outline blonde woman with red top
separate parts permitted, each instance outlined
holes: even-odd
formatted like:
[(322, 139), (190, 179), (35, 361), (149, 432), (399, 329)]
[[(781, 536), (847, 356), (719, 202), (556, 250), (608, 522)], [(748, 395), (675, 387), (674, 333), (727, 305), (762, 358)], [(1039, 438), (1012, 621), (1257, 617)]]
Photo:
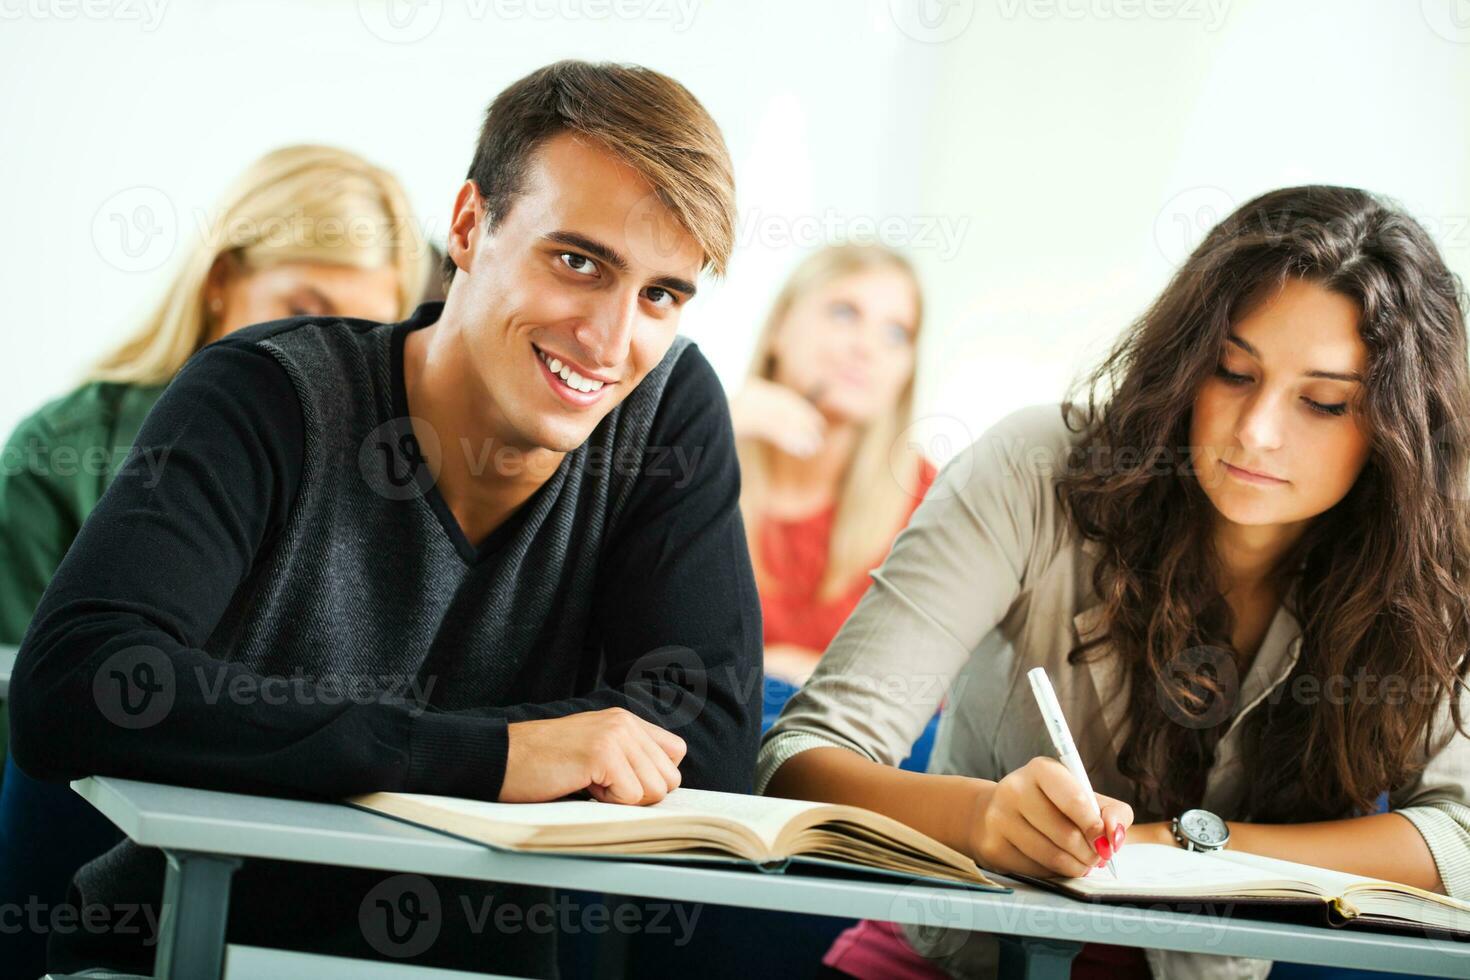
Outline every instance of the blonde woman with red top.
[(767, 681), (765, 710), (772, 718), (816, 662), (869, 585), (868, 571), (878, 565), (934, 478), (937, 469), (904, 438), (911, 421), (922, 299), (916, 274), (906, 258), (886, 247), (847, 244), (826, 247), (807, 257), (782, 286), (758, 339), (748, 380), (732, 401), (731, 411), (742, 471), (742, 508), (761, 600)]

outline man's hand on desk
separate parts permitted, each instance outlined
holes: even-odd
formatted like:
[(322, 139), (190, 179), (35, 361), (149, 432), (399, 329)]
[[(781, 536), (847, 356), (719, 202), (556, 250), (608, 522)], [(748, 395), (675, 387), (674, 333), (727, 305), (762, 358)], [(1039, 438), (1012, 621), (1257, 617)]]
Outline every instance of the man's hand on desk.
[(513, 723), (508, 726), (509, 741), (505, 774), (499, 798), (501, 802), (547, 802), (584, 789), (602, 802), (643, 805), (657, 802), (681, 784), (678, 766), (688, 748), (681, 738), (619, 707), (556, 718)]

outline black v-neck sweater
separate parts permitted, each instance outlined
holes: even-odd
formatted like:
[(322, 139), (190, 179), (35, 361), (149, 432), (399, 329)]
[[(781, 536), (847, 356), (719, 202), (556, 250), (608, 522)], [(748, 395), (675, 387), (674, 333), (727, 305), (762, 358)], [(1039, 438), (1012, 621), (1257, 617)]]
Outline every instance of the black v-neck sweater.
[[(685, 337), (513, 515), (477, 546), (466, 539), (435, 488), (408, 420), (401, 360), (405, 335), (436, 321), (443, 305), (432, 302), (400, 324), (299, 317), (250, 327), (205, 348), (176, 377), (145, 421), (131, 457), (84, 526), (47, 591), (21, 649), (12, 684), (11, 751), (26, 772), (51, 781), (100, 774), (243, 792), (331, 799), (378, 789), (495, 799), (503, 780), (509, 722), (622, 705), (686, 739), (684, 786), (748, 792), (758, 738), (761, 643), (759, 608), (738, 507), (739, 476), (725, 398), (711, 366)], [(380, 958), (402, 952), (382, 949), (364, 897), (392, 875), (251, 860), (236, 876), (229, 941)], [(444, 920), (433, 944), (402, 962), (545, 976), (553, 949), (546, 934), (483, 935), (462, 906), (545, 901), (539, 890), (426, 878), (441, 896)], [(162, 855), (127, 841), (80, 869), (72, 899), (115, 907), (161, 901)], [(102, 965), (148, 972), (153, 955), (140, 936), (53, 934), (48, 968), (69, 970)], [(497, 450), (444, 434), (440, 448), (493, 468)]]

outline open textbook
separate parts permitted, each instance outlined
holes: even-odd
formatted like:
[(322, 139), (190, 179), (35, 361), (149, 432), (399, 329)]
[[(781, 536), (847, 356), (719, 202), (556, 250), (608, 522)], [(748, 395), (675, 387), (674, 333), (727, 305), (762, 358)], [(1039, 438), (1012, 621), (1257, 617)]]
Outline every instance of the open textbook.
[(606, 857), (713, 859), (751, 864), (777, 872), (790, 862), (857, 868), (907, 878), (929, 879), (1002, 892), (1011, 890), (987, 877), (970, 858), (888, 817), (857, 807), (680, 788), (656, 804), (640, 807), (581, 800), (528, 804), (495, 803), (432, 795), (380, 792), (348, 798), (349, 804), (497, 848), (509, 850)]
[(1207, 899), (1322, 904), (1332, 925), (1360, 924), (1394, 928), (1430, 928), (1457, 934), (1470, 934), (1470, 903), (1410, 886), (1231, 850), (1202, 853), (1168, 845), (1134, 844), (1124, 846), (1113, 859), (1119, 876), (1115, 879), (1106, 869), (1094, 870), (1084, 877), (1043, 880), (1020, 875), (1011, 875), (1073, 896), (1097, 901), (1140, 902)]

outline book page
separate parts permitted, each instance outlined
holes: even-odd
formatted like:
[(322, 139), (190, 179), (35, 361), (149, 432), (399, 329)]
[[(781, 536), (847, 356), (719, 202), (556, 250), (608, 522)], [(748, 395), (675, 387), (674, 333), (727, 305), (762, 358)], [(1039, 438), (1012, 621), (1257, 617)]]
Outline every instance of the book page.
[(386, 795), (434, 806), (446, 811), (500, 823), (534, 827), (549, 826), (569, 826), (653, 820), (662, 815), (655, 808), (605, 803), (593, 800), (563, 800), (536, 804), (504, 803), (422, 794), (392, 793)]
[(773, 846), (783, 827), (798, 814), (825, 806), (825, 804), (810, 801), (719, 792), (679, 787), (652, 808), (667, 814), (716, 816), (742, 824), (757, 833), (768, 846)]
[(504, 824), (532, 827), (570, 827), (625, 822), (668, 821), (695, 816), (713, 817), (739, 823), (749, 828), (769, 845), (773, 844), (782, 827), (793, 815), (824, 805), (819, 803), (702, 790), (680, 787), (655, 804), (644, 806), (605, 803), (593, 800), (566, 800), (543, 803), (501, 803), (422, 794), (382, 794), (433, 806), (448, 812)]

